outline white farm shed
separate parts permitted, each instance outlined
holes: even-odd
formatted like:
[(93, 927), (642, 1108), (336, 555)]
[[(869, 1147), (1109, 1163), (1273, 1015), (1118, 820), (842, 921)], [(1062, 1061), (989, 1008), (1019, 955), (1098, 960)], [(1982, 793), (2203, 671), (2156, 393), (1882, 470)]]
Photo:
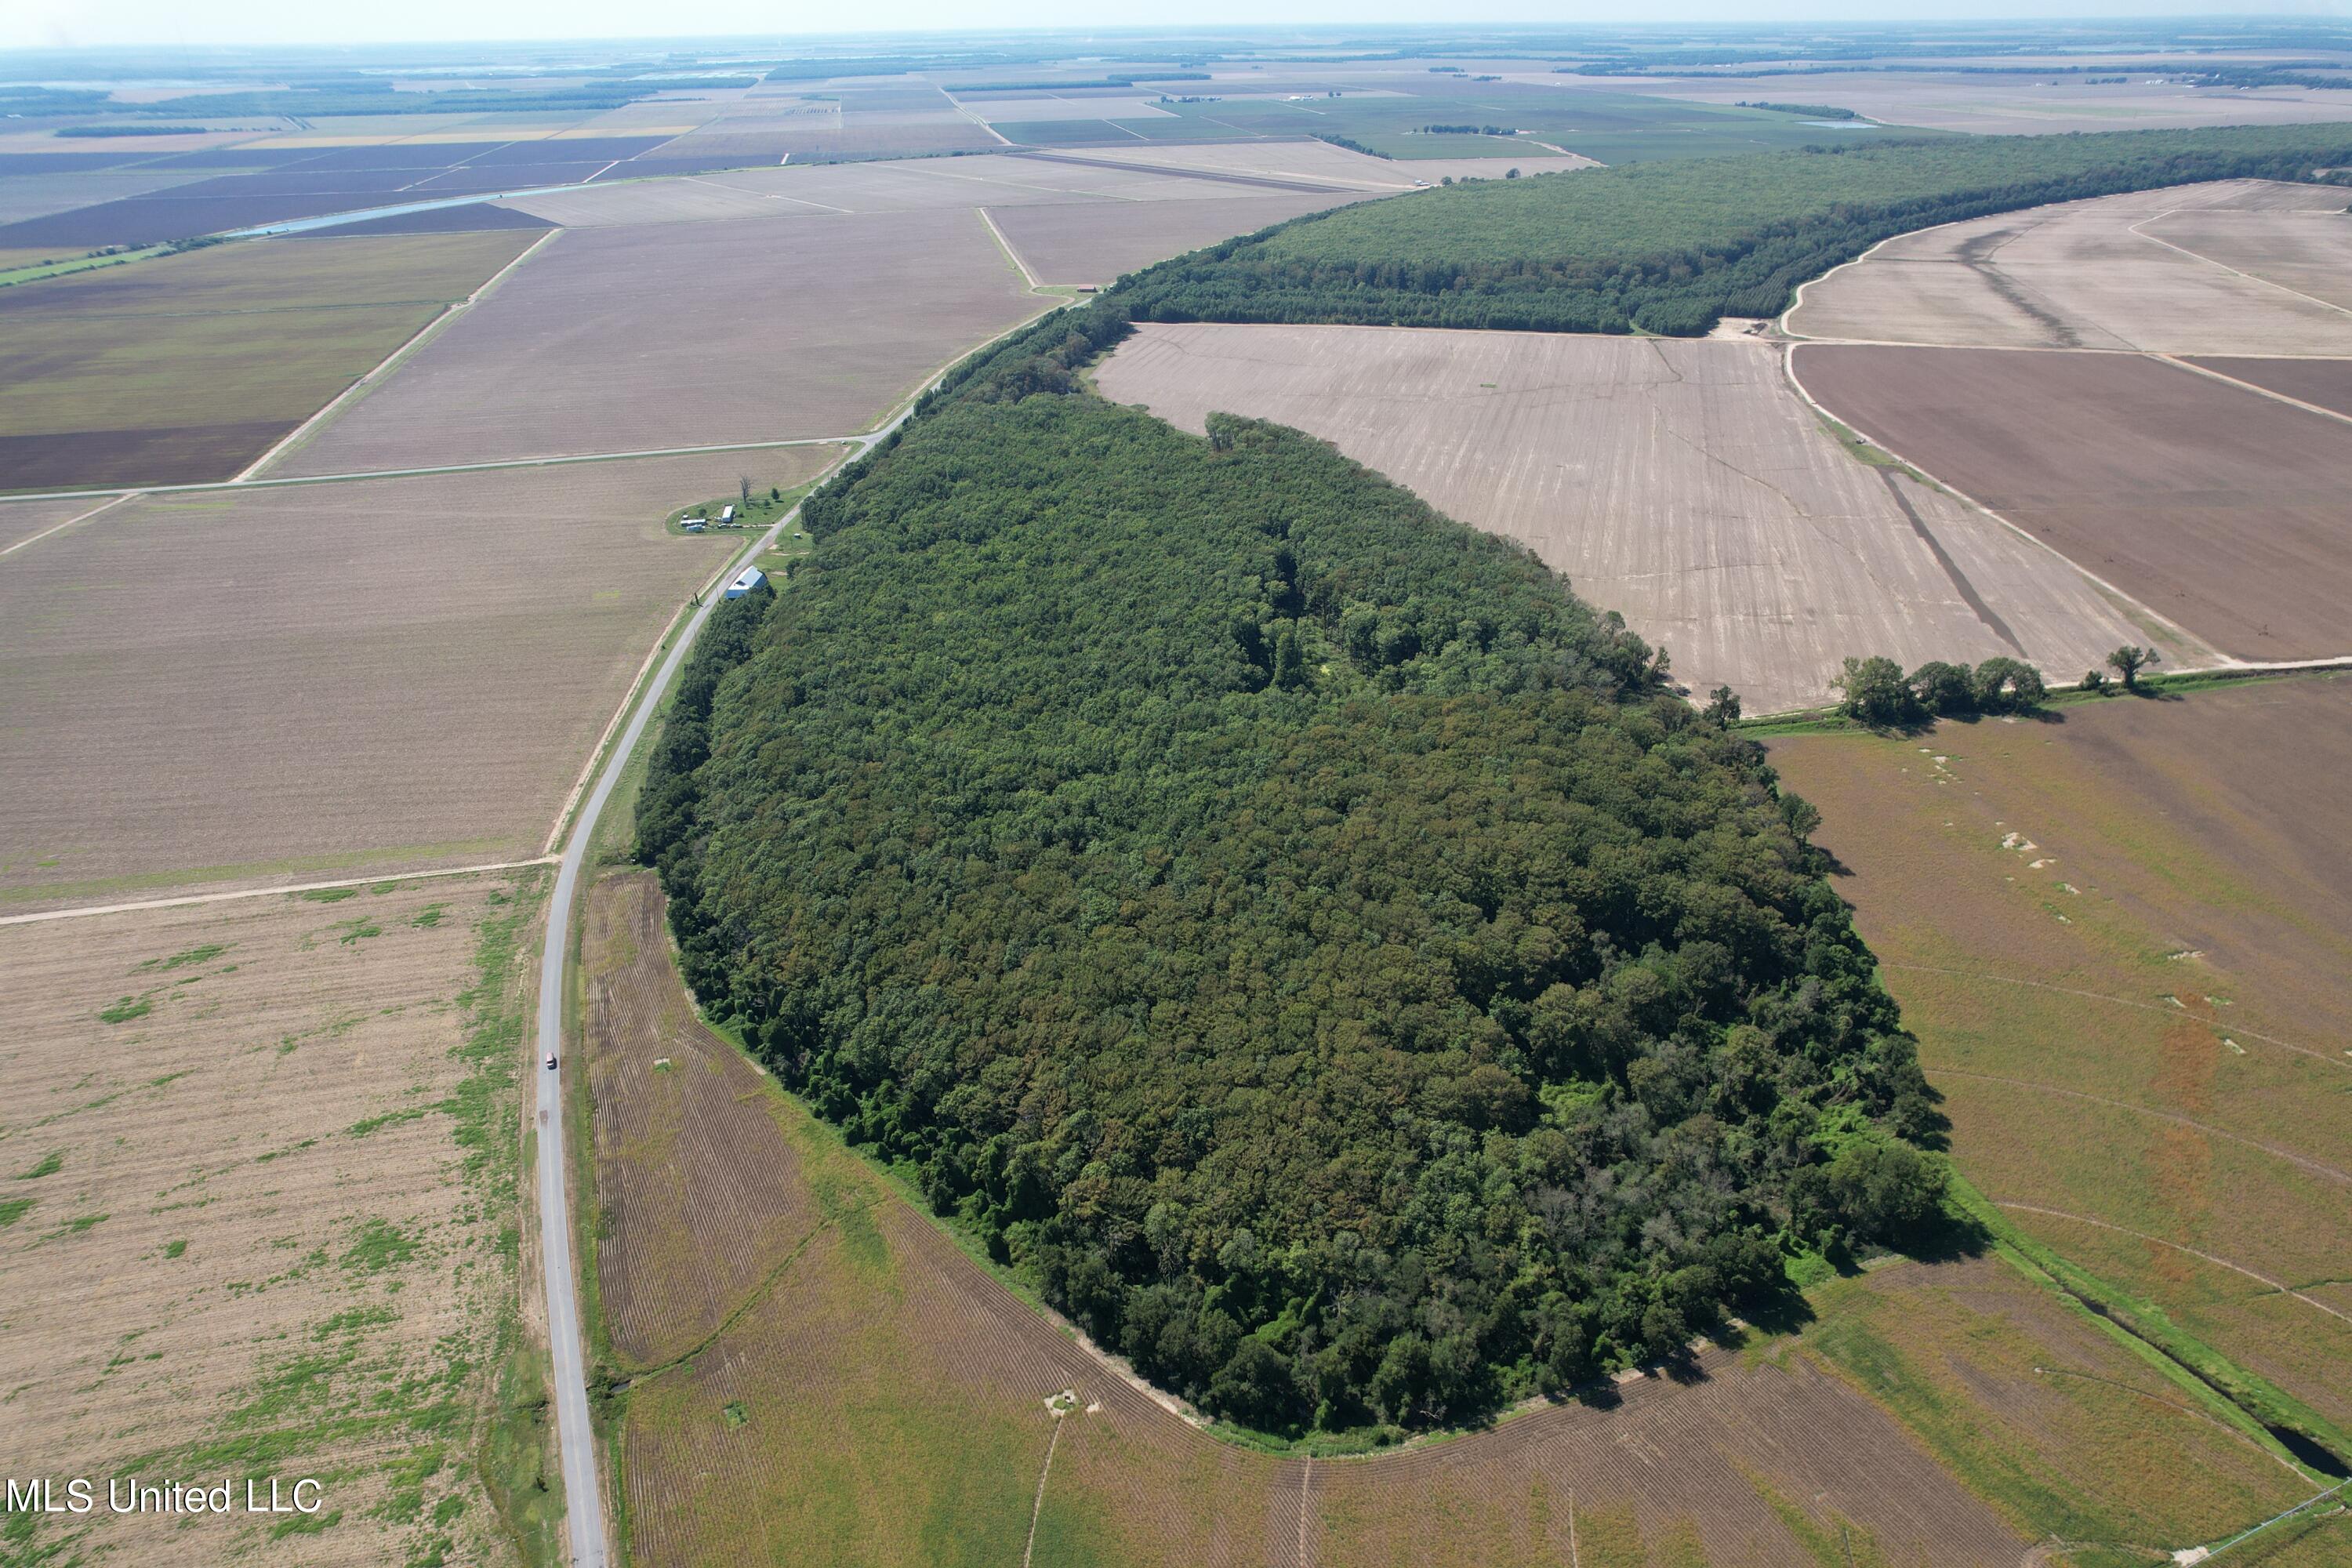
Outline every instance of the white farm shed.
[(747, 566), (729, 584), (724, 591), (724, 597), (730, 599), (741, 597), (759, 586), (765, 581), (765, 574), (757, 566)]

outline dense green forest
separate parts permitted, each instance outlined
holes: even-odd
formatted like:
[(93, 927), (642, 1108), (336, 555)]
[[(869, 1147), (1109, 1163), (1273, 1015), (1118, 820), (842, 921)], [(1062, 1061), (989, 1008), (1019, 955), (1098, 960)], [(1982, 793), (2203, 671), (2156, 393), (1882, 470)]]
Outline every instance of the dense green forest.
[(660, 868), (689, 983), (820, 1113), (914, 1173), (923, 1191), (1144, 1373), (1231, 1418), (1270, 1431), (1402, 1429), (1476, 1417), (1515, 1396), (1681, 1349), (1690, 1334), (1780, 1290), (1795, 1252), (1904, 1238), (1937, 1211), (1936, 1111), (1895, 1011), (1759, 750), (1668, 692), (1658, 656), (1518, 547), (1465, 528), (1299, 433), (1220, 416), (1204, 439), (1084, 392), (1073, 373), (1127, 328), (1109, 301), (1050, 319), (976, 364), (806, 507), (816, 549), (785, 590), (722, 606), (692, 656), (640, 804), (640, 855)]
[(2223, 177), (2308, 178), (2315, 168), (2352, 165), (2352, 126), (2294, 126), (1898, 141), (1547, 174), (1517, 182), (1479, 182), (1331, 210), (1160, 264), (1129, 279), (1120, 290), (1137, 320), (1309, 322), (1703, 334), (1721, 316), (1771, 316), (1787, 307), (1795, 286), (1898, 232), (2049, 202)]

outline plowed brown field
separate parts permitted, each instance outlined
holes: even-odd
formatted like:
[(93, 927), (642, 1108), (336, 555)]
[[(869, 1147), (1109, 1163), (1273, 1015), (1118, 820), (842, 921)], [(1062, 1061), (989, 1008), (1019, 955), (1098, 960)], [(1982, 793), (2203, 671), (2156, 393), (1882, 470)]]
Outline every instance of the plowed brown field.
[(527, 936), (541, 877), (521, 878), (444, 879), (354, 891), (329, 901), (291, 896), (0, 927), (6, 1029), (0, 1033), (0, 1381), (7, 1390), (0, 1446), (14, 1474), (107, 1479), (131, 1464), (148, 1479), (326, 1477), (326, 1513), (289, 1533), (267, 1516), (195, 1517), (10, 1518), (10, 1561), (374, 1565), (426, 1558), (486, 1563), (506, 1547), (473, 1458), (519, 1289), (512, 1233), (520, 1041), (510, 956)]
[(835, 452), (811, 448), (142, 498), (0, 559), (0, 903), (112, 902), (147, 889), (483, 864), (538, 856), (567, 794), (663, 627), (722, 561), (726, 536), (667, 537), (662, 521), (678, 504), (734, 491), (739, 474), (789, 488), (811, 477)]
[(2342, 780), (2352, 775), (2352, 678), (2309, 677), (2236, 685), (2161, 700), (2122, 699), (2060, 709), (2063, 722), (1944, 726), (1917, 741), (1815, 734), (1773, 742), (1774, 765), (1825, 817), (1819, 836), (1851, 873), (1843, 885), (1946, 1101), (1958, 1167), (2028, 1235), (2169, 1315), (2176, 1323), (2340, 1424), (2352, 1423), (2352, 1325), (2344, 1304), (2311, 1288), (2342, 1277), (2352, 1250), (2352, 1127), (2338, 1111), (2352, 1080), (2352, 901), (2342, 869), (2352, 823)]
[(2230, 377), (2352, 418), (2352, 359), (2260, 358), (2206, 356), (2189, 362)]
[(2207, 642), (2245, 660), (2275, 661), (2352, 654), (2352, 626), (2343, 611), (2352, 586), (2352, 447), (2341, 420), (2292, 407), (2166, 362), (2134, 355), (1806, 344), (1792, 351), (1792, 369), (1812, 396), (1859, 431), (2004, 517)]
[[(1665, 1562), (1807, 1564), (1844, 1532), (1864, 1562), (2010, 1564), (2025, 1542), (1949, 1478), (1879, 1408), (1801, 1356), (1750, 1363), (1720, 1351), (1702, 1356), (1688, 1387), (1660, 1377), (1633, 1382), (1615, 1407), (1551, 1406), (1451, 1443), (1363, 1460), (1283, 1459), (1223, 1443), (1197, 1428), (1003, 1287), (746, 1063), (717, 1068), (725, 1047), (705, 1036), (694, 1050), (715, 1068), (692, 1100), (727, 1119), (734, 1163), (791, 1174), (781, 1231), (747, 1223), (740, 1185), (712, 1162), (686, 1162), (714, 1192), (684, 1194), (680, 1211), (737, 1214), (740, 1236), (692, 1220), (703, 1253), (753, 1255), (815, 1215), (797, 1252), (748, 1291), (687, 1281), (688, 1315), (724, 1310), (730, 1326), (692, 1355), (632, 1384), (617, 1440), (633, 1554), (646, 1564), (785, 1559), (803, 1563), (1002, 1564), (1020, 1560), (1036, 1511), (1033, 1564), (1495, 1563), (1563, 1560), (1570, 1505)], [(642, 877), (609, 879), (591, 891), (605, 967), (595, 1079), (618, 1100), (694, 1032), (666, 948), (643, 934), (656, 902)], [(616, 1224), (599, 1242), (600, 1274), (650, 1286), (673, 1243)], [(643, 1193), (658, 1177), (620, 1172), (616, 1162), (673, 1156), (663, 1139), (607, 1144), (625, 1120), (598, 1105), (600, 1184)], [(1057, 1416), (1047, 1403), (1067, 1390), (1075, 1400)]]

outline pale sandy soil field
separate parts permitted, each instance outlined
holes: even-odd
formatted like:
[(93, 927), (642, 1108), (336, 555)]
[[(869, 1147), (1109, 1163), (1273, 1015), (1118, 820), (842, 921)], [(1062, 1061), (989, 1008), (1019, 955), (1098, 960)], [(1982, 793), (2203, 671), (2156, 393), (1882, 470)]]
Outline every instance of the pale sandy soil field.
[(0, 1363), (9, 1466), (64, 1476), (231, 1479), (254, 1474), (326, 1479), (316, 1530), (272, 1534), (268, 1517), (37, 1519), (18, 1561), (227, 1563), (367, 1565), (415, 1561), (437, 1545), (449, 1562), (487, 1563), (506, 1547), (476, 1459), (518, 1300), (514, 1215), (520, 1000), (510, 976), (486, 984), (477, 952), (516, 949), (534, 927), (541, 873), (522, 879), (440, 879), (362, 890), (327, 903), (292, 896), (0, 927), (8, 1026), (0, 1047)]
[(2293, 406), (2159, 358), (2127, 354), (1802, 343), (1791, 352), (1792, 369), (1814, 398), (1864, 435), (2029, 532), (2198, 637), (2238, 658), (2263, 662), (2352, 654), (2352, 624), (2344, 608), (2352, 588), (2352, 447), (2340, 417)]
[(1456, 519), (1527, 542), (1596, 609), (1619, 611), (1643, 637), (1672, 650), (1675, 678), (1696, 693), (1730, 684), (1752, 714), (1825, 704), (1846, 656), (1884, 653), (1906, 663), (2020, 656), (2055, 673), (2074, 674), (2119, 643), (2165, 636), (2179, 663), (2210, 657), (2106, 594), (2066, 562), (1938, 490), (1849, 457), (1787, 384), (1777, 348), (1762, 343), (1367, 328), (1145, 324), (1100, 367), (1097, 384), (1113, 400), (1141, 405), (1192, 432), (1213, 409), (1270, 419), (1322, 437)]
[(118, 900), (184, 887), (488, 863), (539, 855), (561, 805), (662, 629), (726, 558), (728, 536), (667, 537), (662, 522), (674, 507), (735, 491), (738, 474), (787, 488), (814, 475), (834, 449), (803, 448), (140, 499), (0, 561), (0, 910)]
[(1399, 161), (1373, 158), (1319, 142), (1285, 142), (1269, 140), (1185, 147), (1087, 148), (1084, 154), (1141, 166), (1175, 166), (1381, 188), (1410, 189), (1423, 180), (1433, 185), (1448, 174), (1457, 178), (1497, 178), (1511, 167), (1519, 167), (1523, 175), (1596, 166), (1592, 160), (1576, 155), (1554, 156), (1537, 153), (1519, 159), (1443, 159)]
[(2165, 353), (2352, 354), (2352, 313), (2343, 300), (2352, 270), (2352, 221), (2343, 189), (2221, 181), (2029, 209), (1905, 234), (1803, 288), (1785, 330), (1804, 338), (1958, 346), (2136, 350)]
[[(1601, 90), (1646, 93), (1707, 102), (1796, 101), (1842, 107), (1888, 124), (1984, 134), (2026, 134), (2340, 121), (2352, 111), (2352, 93), (2286, 88), (2242, 91), (2148, 83), (2158, 70), (2131, 71), (2119, 65), (2100, 74), (2129, 74), (2128, 83), (2094, 87), (2068, 78), (1992, 77), (1913, 71), (1808, 74), (1801, 78), (1673, 77), (1593, 79)], [(1514, 78), (1559, 86), (1575, 79), (1528, 76)], [(1865, 140), (1872, 133), (1824, 131), (1825, 137), (1846, 134)], [(2095, 58), (2069, 62), (2098, 66)]]
[(1042, 310), (976, 213), (962, 211), (716, 224), (681, 234), (652, 226), (562, 233), (376, 389), (350, 405), (273, 472), (299, 475), (838, 435), (865, 430), (953, 357)]
[[(2140, 226), (2141, 233), (2298, 294), (2352, 311), (2352, 215), (2322, 198), (2321, 205), (2262, 210), (2231, 208), (2182, 210)], [(2304, 188), (2284, 186), (2269, 188), (2310, 200)], [(2352, 205), (2352, 192), (2344, 192), (2337, 199)]]
[(0, 501), (0, 550), (6, 550), (105, 503), (109, 497), (78, 497), (49, 500)]
[(994, 122), (1013, 123), (1059, 121), (1173, 119), (1170, 112), (1142, 97), (1062, 97), (1050, 95), (1002, 98), (989, 95), (957, 100), (981, 119)]
[[(1256, 171), (1206, 166), (1172, 172), (1112, 163), (1089, 150), (1043, 156), (984, 155), (845, 164), (731, 170), (687, 177), (569, 190), (509, 199), (498, 205), (572, 227), (591, 227), (790, 216), (833, 216), (1083, 202), (1229, 201), (1237, 198), (1323, 194), (1336, 199), (1354, 192), (1410, 189), (1396, 181), (1381, 186), (1307, 174), (1270, 176)], [(1287, 190), (1280, 185), (1312, 186), (1312, 190)]]
[(1224, 200), (1140, 203), (1089, 203), (990, 208), (991, 218), (1026, 267), (1042, 283), (1108, 286), (1124, 273), (1177, 255), (1359, 197), (1269, 195)]

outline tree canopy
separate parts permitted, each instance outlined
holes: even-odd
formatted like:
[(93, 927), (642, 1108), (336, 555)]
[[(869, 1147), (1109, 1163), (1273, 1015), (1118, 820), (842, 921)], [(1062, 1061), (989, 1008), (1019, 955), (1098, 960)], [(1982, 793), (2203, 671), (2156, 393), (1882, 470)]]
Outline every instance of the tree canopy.
[(1130, 278), (1121, 290), (1137, 320), (1311, 322), (1700, 335), (1723, 316), (1774, 316), (1790, 305), (1794, 287), (1899, 232), (2048, 203), (2205, 180), (2253, 177), (2293, 180), (2352, 164), (2352, 128), (2320, 124), (1874, 142), (1710, 159), (1680, 160), (1546, 174), (1522, 181), (1473, 181), (1313, 215), (1160, 264)]
[(1199, 437), (1073, 389), (1072, 368), (1124, 329), (1113, 304), (1054, 318), (977, 364), (808, 507), (815, 550), (786, 592), (723, 605), (697, 648), (646, 785), (639, 851), (661, 868), (688, 980), (823, 1116), (912, 1172), (923, 1191), (1144, 1374), (1237, 1421), (1278, 1432), (1427, 1426), (1663, 1353), (1780, 1284), (1790, 1249), (1899, 1239), (1936, 1206), (1941, 1168), (1913, 1147), (1938, 1124), (1911, 1045), (1803, 831), (1809, 810), (1778, 793), (1758, 747), (1664, 691), (1651, 650), (1519, 548), (1463, 527), (1297, 432), (1220, 416)]

